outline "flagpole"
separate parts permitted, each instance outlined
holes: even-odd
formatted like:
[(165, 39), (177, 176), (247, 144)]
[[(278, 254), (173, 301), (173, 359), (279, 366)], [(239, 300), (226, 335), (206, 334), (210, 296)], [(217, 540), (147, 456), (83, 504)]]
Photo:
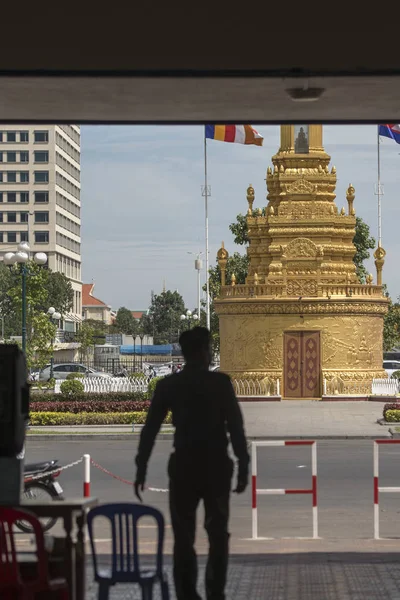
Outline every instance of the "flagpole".
[(378, 173), (377, 171), (378, 177), (377, 191), (378, 201), (378, 246), (381, 247), (382, 235), (382, 231), (381, 208), (381, 196), (382, 194), (380, 176), (380, 144), (379, 129), (379, 125), (377, 125), (377, 149)]
[(203, 193), (205, 200), (205, 259), (206, 281), (206, 325), (209, 330), (210, 328), (210, 305), (209, 282), (209, 234), (208, 211), (208, 197), (209, 195), (208, 191), (207, 170), (207, 153), (206, 132), (204, 126), (204, 189)]

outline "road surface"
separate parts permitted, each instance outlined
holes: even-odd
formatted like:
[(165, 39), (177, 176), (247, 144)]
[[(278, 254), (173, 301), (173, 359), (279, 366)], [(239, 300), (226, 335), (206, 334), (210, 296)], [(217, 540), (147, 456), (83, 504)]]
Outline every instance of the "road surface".
[[(372, 440), (337, 441), (320, 440), (317, 445), (318, 459), (318, 483), (319, 535), (324, 538), (373, 538)], [(137, 449), (131, 441), (100, 441), (78, 442), (61, 440), (57, 441), (28, 441), (26, 461), (31, 462), (58, 457), (63, 465), (73, 461), (88, 452), (96, 462), (117, 475), (132, 481), (134, 475), (133, 458)], [(311, 495), (287, 496), (258, 496), (259, 524), (259, 536), (276, 538), (287, 537), (312, 537)], [(294, 447), (258, 448), (258, 488), (309, 488), (311, 477), (311, 456), (310, 447)], [(91, 494), (99, 498), (101, 502), (126, 501), (134, 500), (131, 487), (92, 467), (91, 474)], [(231, 515), (232, 542), (251, 538), (251, 500), (250, 487), (242, 496), (233, 495)], [(400, 494), (381, 494), (380, 501), (381, 515), (381, 537), (400, 537)], [(172, 445), (171, 441), (158, 441), (155, 446), (148, 471), (148, 486), (163, 489), (167, 488), (166, 464)], [(381, 446), (380, 486), (400, 486), (400, 445)], [(82, 496), (83, 465), (81, 464), (63, 472), (59, 480), (68, 496)], [(162, 509), (169, 526), (168, 503), (168, 493), (145, 491), (145, 501)], [(107, 538), (105, 531), (101, 530), (99, 536)], [(200, 530), (198, 539), (205, 539)], [(203, 517), (199, 514), (199, 525)]]

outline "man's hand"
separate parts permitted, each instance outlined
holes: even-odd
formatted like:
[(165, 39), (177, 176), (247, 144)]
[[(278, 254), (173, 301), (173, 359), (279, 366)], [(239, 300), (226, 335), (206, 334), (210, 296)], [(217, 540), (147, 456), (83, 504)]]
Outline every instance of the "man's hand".
[(244, 492), (247, 487), (248, 483), (248, 475), (243, 475), (239, 473), (238, 476), (236, 489), (232, 490), (236, 493), (240, 494)]
[(135, 497), (136, 496), (140, 502), (144, 501), (142, 499), (141, 492), (145, 491), (144, 490), (144, 480), (137, 478), (133, 485)]

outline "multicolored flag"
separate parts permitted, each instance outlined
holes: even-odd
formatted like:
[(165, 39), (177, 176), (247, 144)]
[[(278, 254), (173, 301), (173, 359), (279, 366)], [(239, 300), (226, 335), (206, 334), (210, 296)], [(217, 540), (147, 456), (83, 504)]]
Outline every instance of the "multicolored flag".
[(379, 135), (387, 137), (392, 139), (397, 142), (396, 143), (400, 144), (400, 124), (386, 124), (382, 125), (378, 125), (378, 131)]
[(250, 125), (205, 125), (205, 138), (226, 142), (243, 144), (247, 145), (255, 145), (262, 146), (263, 142), (263, 137)]

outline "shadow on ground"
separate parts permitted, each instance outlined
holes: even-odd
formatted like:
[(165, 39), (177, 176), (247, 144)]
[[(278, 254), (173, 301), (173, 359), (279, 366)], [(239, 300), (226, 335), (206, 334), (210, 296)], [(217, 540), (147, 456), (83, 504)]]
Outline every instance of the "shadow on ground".
[[(230, 560), (226, 600), (400, 600), (400, 556), (396, 552), (380, 552), (324, 552), (242, 555), (233, 555)], [(117, 586), (110, 592), (110, 600), (135, 600), (141, 598), (140, 592), (132, 586)], [(89, 562), (87, 572), (88, 585), (86, 599), (91, 600), (97, 598), (97, 585), (92, 583), (93, 579), (91, 562)], [(199, 591), (205, 599), (203, 582), (205, 563), (205, 556), (199, 556)], [(165, 556), (165, 568), (170, 579), (171, 600), (176, 600), (172, 582), (172, 563), (171, 556)], [(101, 556), (101, 564), (110, 564), (110, 556)], [(143, 562), (146, 566), (152, 564), (152, 557), (146, 556)], [(155, 600), (161, 597), (157, 589), (154, 595)]]

